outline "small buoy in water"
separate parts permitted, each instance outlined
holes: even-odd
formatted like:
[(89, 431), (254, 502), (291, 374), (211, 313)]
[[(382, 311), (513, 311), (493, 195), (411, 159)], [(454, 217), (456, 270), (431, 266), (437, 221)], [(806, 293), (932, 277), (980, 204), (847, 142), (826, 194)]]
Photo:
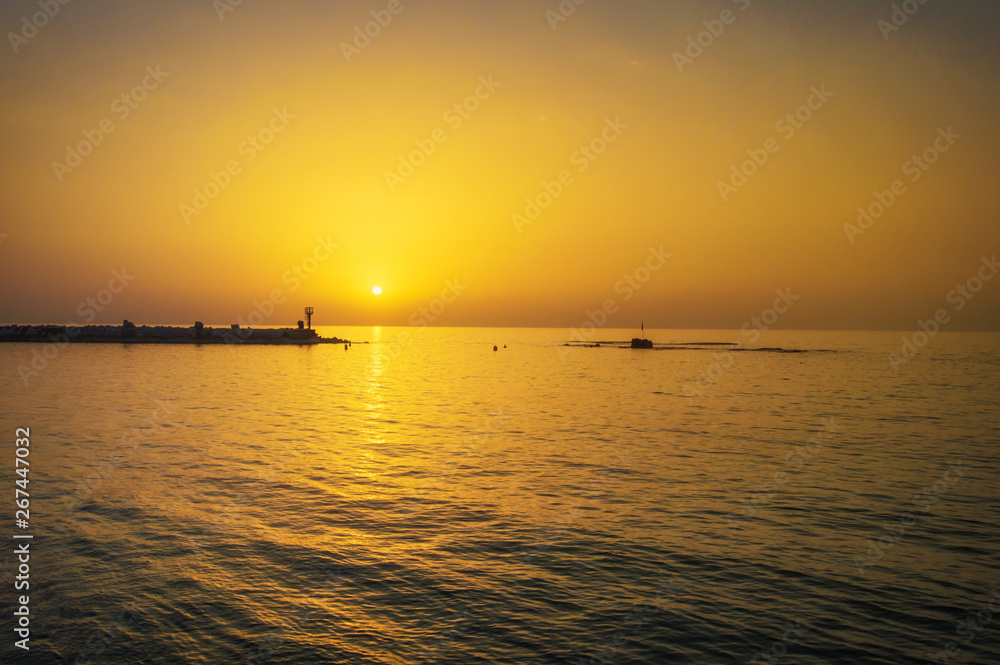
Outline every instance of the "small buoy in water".
[(348, 350), (348, 344), (345, 344), (344, 347), (345, 350)]
[(506, 349), (507, 347), (506, 343), (503, 347), (504, 348)]
[(495, 344), (493, 348), (494, 352), (498, 351), (498, 348)]

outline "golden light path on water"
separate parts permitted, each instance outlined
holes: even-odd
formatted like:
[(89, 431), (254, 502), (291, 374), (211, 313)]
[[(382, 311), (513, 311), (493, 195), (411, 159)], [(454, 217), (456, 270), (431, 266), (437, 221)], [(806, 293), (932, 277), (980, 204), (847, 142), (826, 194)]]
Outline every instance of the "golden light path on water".
[[(900, 345), (894, 334), (770, 333), (766, 344), (803, 353), (736, 353), (719, 349), (639, 352), (620, 348), (563, 349), (566, 330), (382, 328), (336, 330), (356, 343), (309, 348), (68, 345), (28, 389), (13, 381), (0, 406), (3, 419), (32, 426), (37, 518), (48, 555), (37, 562), (37, 612), (63, 626), (37, 642), (41, 659), (97, 658), (86, 639), (129, 602), (139, 608), (136, 621), (100, 655), (114, 662), (241, 662), (257, 656), (276, 663), (557, 662), (597, 656), (612, 643), (620, 662), (711, 661), (720, 651), (746, 661), (778, 639), (790, 619), (809, 627), (809, 639), (787, 647), (797, 663), (820, 665), (847, 653), (854, 663), (903, 662), (939, 646), (969, 609), (987, 605), (983, 584), (997, 567), (995, 498), (1000, 338), (943, 334), (899, 373), (887, 368), (886, 354)], [(941, 481), (955, 459), (969, 467), (928, 510), (910, 500)], [(881, 557), (868, 557), (868, 548), (909, 511), (918, 519)], [(716, 331), (646, 331), (660, 342), (727, 341), (733, 334)], [(0, 369), (10, 372), (33, 356), (28, 344), (0, 348)], [(986, 663), (998, 654), (994, 643), (982, 640), (969, 650)], [(607, 340), (626, 339), (632, 331), (606, 331)], [(687, 398), (684, 387), (698, 384), (704, 394)]]

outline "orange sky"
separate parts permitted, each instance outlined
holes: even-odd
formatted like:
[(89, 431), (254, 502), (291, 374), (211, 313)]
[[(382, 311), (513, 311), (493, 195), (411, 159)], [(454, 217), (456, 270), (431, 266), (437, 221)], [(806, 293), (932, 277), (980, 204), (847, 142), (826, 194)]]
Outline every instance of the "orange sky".
[[(777, 289), (789, 289), (801, 299), (778, 321), (778, 328), (911, 329), (943, 307), (954, 314), (949, 330), (1000, 329), (1000, 279), (988, 282), (958, 312), (950, 293), (1000, 249), (997, 110), (1000, 12), (993, 2), (930, 2), (892, 31), (892, 3), (826, 0), (812, 3), (589, 1), (562, 17), (558, 1), (249, 2), (220, 14), (226, 0), (166, 3), (72, 2), (28, 28), (40, 5), (17, 0), (0, 9), (7, 40), (1, 57), (0, 322), (83, 322), (87, 298), (104, 299), (95, 322), (229, 323), (276, 302), (267, 324), (293, 324), (311, 304), (321, 325), (407, 324), (434, 303), (434, 325), (577, 325), (609, 299), (615, 304), (608, 326), (677, 328), (736, 328), (771, 305)], [(844, 228), (898, 181), (896, 200), (861, 233)], [(743, 184), (732, 171), (754, 155), (758, 160)], [(125, 268), (128, 283), (106, 292), (114, 270)], [(671, 255), (648, 274), (651, 248)], [(910, 160), (927, 150), (937, 160), (924, 168)]]

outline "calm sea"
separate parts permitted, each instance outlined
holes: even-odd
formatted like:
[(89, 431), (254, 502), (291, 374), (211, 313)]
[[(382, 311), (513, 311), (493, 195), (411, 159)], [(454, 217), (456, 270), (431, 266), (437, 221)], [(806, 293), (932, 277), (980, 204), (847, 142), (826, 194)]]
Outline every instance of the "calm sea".
[[(944, 334), (893, 370), (886, 354), (899, 353), (901, 333), (768, 332), (758, 344), (776, 350), (733, 352), (724, 346), (645, 351), (611, 348), (565, 349), (568, 330), (344, 328), (319, 331), (371, 343), (307, 348), (80, 345), (53, 347), (45, 366), (24, 383), (17, 373), (43, 345), (1, 345), (6, 533), (13, 535), (14, 428), (30, 427), (31, 651), (14, 648), (14, 545), (0, 553), (3, 663), (380, 663), (726, 663), (849, 664), (955, 662), (986, 665), (1000, 662), (1000, 335)], [(738, 331), (646, 331), (656, 343), (739, 342)], [(627, 341), (635, 331), (603, 330), (593, 341)]]

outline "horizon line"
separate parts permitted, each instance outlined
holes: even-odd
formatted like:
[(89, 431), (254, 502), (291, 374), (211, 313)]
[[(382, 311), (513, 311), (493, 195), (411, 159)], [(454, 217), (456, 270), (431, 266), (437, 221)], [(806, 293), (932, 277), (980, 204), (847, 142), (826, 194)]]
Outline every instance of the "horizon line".
[[(471, 328), (494, 329), (498, 328), (536, 330), (577, 330), (581, 326), (522, 325), (434, 325), (352, 324), (315, 324), (312, 328), (394, 328), (415, 329), (426, 328), (449, 329)], [(863, 329), (853, 328), (788, 328), (772, 327), (762, 332), (827, 332), (850, 333), (913, 333), (917, 328), (896, 329), (876, 328)], [(80, 324), (75, 322), (53, 323), (36, 323), (0, 322), (0, 327), (13, 326), (59, 326), (70, 327), (103, 326), (120, 327), (123, 323), (103, 323), (95, 322)], [(647, 331), (658, 331), (683, 332), (687, 331), (710, 332), (742, 332), (743, 328), (671, 328), (649, 327)], [(1000, 334), (1000, 329), (950, 329), (939, 331), (942, 333), (985, 334)], [(175, 323), (142, 323), (135, 326), (193, 328), (195, 324)], [(295, 328), (295, 325), (268, 325), (263, 324), (241, 326), (241, 328), (274, 329)], [(594, 330), (635, 330), (631, 327), (623, 327), (603, 326)], [(219, 327), (230, 328), (232, 324), (202, 323), (207, 327)]]

